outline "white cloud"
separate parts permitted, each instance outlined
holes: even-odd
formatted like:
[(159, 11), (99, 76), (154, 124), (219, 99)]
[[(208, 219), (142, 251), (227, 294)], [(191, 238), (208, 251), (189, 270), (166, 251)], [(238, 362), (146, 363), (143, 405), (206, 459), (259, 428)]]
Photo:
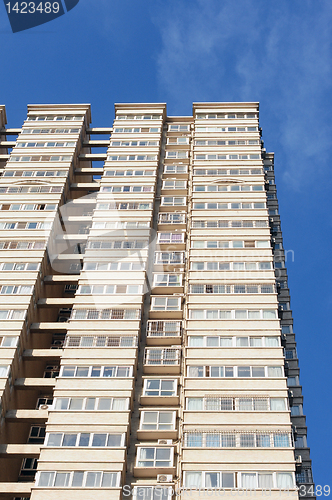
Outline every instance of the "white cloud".
[(171, 102), (176, 114), (187, 113), (191, 101), (260, 100), (264, 131), (268, 139), (267, 148), (280, 148), (284, 161), (284, 180), (296, 189), (320, 176), (328, 167), (327, 163), (331, 147), (331, 122), (326, 106), (331, 90), (331, 37), (332, 5), (326, 0), (315, 2), (306, 2), (295, 0), (290, 4), (285, 0), (273, 1), (239, 0), (235, 3), (231, 0), (198, 0), (190, 2), (170, 0), (167, 5), (159, 3), (153, 21), (159, 27), (162, 43), (157, 62), (159, 84), (164, 100)]

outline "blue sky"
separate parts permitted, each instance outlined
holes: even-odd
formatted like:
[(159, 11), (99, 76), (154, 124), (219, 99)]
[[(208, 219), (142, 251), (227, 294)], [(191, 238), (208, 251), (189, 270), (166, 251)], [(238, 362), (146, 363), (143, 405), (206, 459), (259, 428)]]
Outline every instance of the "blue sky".
[(294, 250), (295, 260), (288, 263), (288, 269), (304, 396), (304, 408), (309, 429), (308, 435), (316, 484), (329, 484), (330, 477), (331, 427), (328, 423), (331, 411), (330, 382), (331, 325), (329, 311), (332, 307), (331, 266), (331, 221), (330, 202), (331, 180), (330, 167), (332, 127), (331, 115), (332, 89), (332, 3), (327, 0), (175, 0), (82, 0), (71, 12), (45, 25), (15, 34), (11, 33), (4, 7), (0, 6), (0, 29), (2, 68), (0, 81), (1, 103), (6, 105), (9, 126), (20, 126), (26, 115), (26, 104), (83, 102), (92, 104), (93, 126), (111, 126), (114, 117), (113, 102), (167, 102), (169, 115), (192, 114), (192, 101), (260, 101), (260, 121), (267, 150), (275, 152), (275, 167), (285, 248)]

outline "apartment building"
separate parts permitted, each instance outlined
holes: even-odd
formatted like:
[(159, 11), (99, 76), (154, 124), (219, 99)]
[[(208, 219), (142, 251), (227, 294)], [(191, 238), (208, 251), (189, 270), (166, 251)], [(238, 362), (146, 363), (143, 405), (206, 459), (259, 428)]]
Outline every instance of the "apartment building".
[(90, 105), (31, 105), (21, 129), (7, 129), (5, 108), (0, 106), (0, 322), (0, 393), (1, 397), (0, 458), (0, 497), (5, 500), (105, 499), (166, 500), (178, 497), (265, 495), (271, 498), (313, 498), (313, 485), (285, 261), (274, 177), (274, 155), (265, 151), (259, 125), (259, 104), (250, 103), (193, 103), (193, 116), (168, 117), (165, 104), (116, 104), (113, 128), (91, 128)]

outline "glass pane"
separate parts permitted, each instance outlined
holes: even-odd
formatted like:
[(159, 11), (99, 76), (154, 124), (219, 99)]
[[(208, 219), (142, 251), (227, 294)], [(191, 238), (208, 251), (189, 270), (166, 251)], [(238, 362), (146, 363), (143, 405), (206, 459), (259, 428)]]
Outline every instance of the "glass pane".
[(103, 474), (102, 483), (102, 487), (116, 487), (117, 483), (117, 473), (104, 472)]
[(98, 410), (110, 410), (111, 406), (111, 402), (112, 402), (111, 398), (100, 398), (98, 404)]
[(64, 436), (62, 446), (66, 447), (67, 446), (75, 446), (77, 438), (77, 434), (64, 434)]
[(53, 482), (55, 474), (54, 472), (41, 472), (40, 475), (39, 479), (38, 486), (43, 487), (49, 487), (53, 485)]
[(85, 486), (88, 487), (99, 487), (101, 483), (101, 472), (88, 472), (86, 477), (86, 481)]
[(91, 433), (81, 433), (79, 440), (78, 446), (81, 447), (87, 447), (89, 446), (90, 434)]
[(81, 410), (83, 406), (83, 398), (72, 398), (70, 402), (69, 409), (72, 410)]
[(69, 485), (70, 477), (70, 473), (63, 473), (57, 472), (56, 475), (54, 486), (57, 487), (68, 487)]
[(57, 433), (59, 434), (54, 433), (50, 433), (52, 434), (49, 434), (48, 443), (47, 441), (47, 446), (60, 446), (62, 437), (62, 433)]
[(73, 474), (73, 477), (71, 486), (74, 487), (81, 487), (83, 484), (83, 480), (84, 472), (79, 471), (75, 471)]
[(106, 444), (106, 434), (94, 434), (92, 444), (92, 446), (100, 447), (104, 447)]

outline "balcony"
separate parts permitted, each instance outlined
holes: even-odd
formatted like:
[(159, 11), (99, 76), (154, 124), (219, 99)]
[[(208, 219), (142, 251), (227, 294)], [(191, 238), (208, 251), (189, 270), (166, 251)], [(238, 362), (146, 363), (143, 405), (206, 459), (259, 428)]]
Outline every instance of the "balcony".
[(147, 338), (147, 345), (170, 345), (181, 344), (182, 338), (182, 321), (148, 321)]
[(154, 273), (153, 278), (153, 293), (158, 294), (158, 293), (163, 294), (168, 293), (172, 294), (177, 292), (181, 294), (184, 290), (183, 281), (183, 277), (181, 273), (177, 274), (172, 273), (168, 273), (164, 274)]
[(178, 348), (145, 348), (144, 365), (144, 373), (163, 374), (180, 374), (180, 368), (181, 350)]
[(174, 226), (174, 223), (178, 228), (181, 224), (181, 228), (185, 228), (186, 222), (186, 213), (181, 211), (182, 212), (174, 212), (170, 213), (166, 212), (162, 213), (159, 214), (158, 224), (161, 224), (163, 229), (169, 229), (165, 227), (167, 226), (165, 225), (170, 226), (170, 228)]

